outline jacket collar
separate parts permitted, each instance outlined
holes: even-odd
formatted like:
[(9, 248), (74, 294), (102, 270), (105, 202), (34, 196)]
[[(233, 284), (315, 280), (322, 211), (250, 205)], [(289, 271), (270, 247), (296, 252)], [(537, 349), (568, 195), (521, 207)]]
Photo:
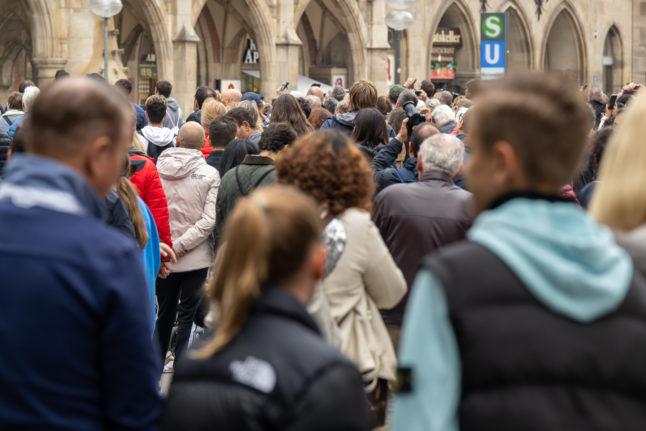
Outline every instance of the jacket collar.
[(295, 321), (317, 333), (320, 334), (320, 331), (316, 324), (305, 308), (296, 298), (280, 288), (269, 286), (264, 286), (262, 290), (261, 296), (253, 302), (251, 313), (280, 315), (279, 316)]
[(16, 154), (7, 165), (5, 180), (0, 185), (0, 199), (10, 199), (14, 205), (25, 208), (41, 207), (61, 212), (86, 215), (100, 219), (104, 217), (104, 207), (101, 200), (94, 190), (80, 174), (63, 164), (48, 158), (25, 154)]
[(420, 180), (422, 182), (426, 182), (435, 180), (453, 184), (453, 181), (451, 177), (447, 172), (439, 170), (433, 169), (428, 171), (423, 174)]
[(521, 198), (525, 199), (538, 200), (543, 200), (549, 202), (559, 202), (572, 203), (572, 201), (557, 195), (553, 195), (530, 191), (515, 191), (503, 195), (494, 200), (488, 207), (489, 210), (493, 210), (512, 200)]
[(268, 157), (256, 155), (248, 155), (250, 154), (246, 155), (242, 162), (242, 164), (249, 165), (273, 165), (275, 164), (274, 160)]

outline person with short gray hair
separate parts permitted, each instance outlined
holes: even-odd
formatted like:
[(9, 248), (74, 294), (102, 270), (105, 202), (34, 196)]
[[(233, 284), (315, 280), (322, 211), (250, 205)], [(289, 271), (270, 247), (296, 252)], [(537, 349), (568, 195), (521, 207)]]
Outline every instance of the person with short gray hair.
[(447, 172), (451, 178), (455, 178), (460, 171), (464, 155), (464, 145), (462, 141), (453, 136), (445, 134), (437, 134), (428, 138), (422, 143), (418, 156), (418, 171), (420, 162), (424, 172), (435, 169)]
[(338, 86), (334, 86), (330, 91), (331, 97), (335, 99), (339, 102), (343, 101), (345, 97), (346, 93), (344, 89), (342, 87)]
[[(464, 239), (467, 229), (471, 226), (473, 218), (471, 193), (461, 189), (454, 184), (453, 178), (460, 168), (464, 149), (463, 143), (451, 135), (435, 134), (423, 141), (417, 155), (417, 169), (419, 173), (419, 182), (390, 185), (377, 195), (374, 202), (373, 219), (398, 267), (402, 270), (409, 289), (413, 284), (419, 264), (423, 257), (435, 250), (450, 243)], [(406, 298), (388, 313), (386, 321), (393, 342), (397, 345), (403, 315), (406, 305)]]
[(34, 102), (40, 93), (40, 89), (34, 85), (30, 85), (24, 89), (22, 96), (22, 103), (24, 115), (15, 120), (9, 128), (8, 132), (9, 136), (13, 139), (16, 130), (21, 123), (29, 116), (29, 112), (32, 107)]
[(445, 133), (448, 134), (452, 133), (455, 127), (455, 115), (453, 111), (449, 106), (445, 105), (440, 105), (434, 109), (431, 114), (432, 120), (435, 126), (439, 129), (441, 133)]

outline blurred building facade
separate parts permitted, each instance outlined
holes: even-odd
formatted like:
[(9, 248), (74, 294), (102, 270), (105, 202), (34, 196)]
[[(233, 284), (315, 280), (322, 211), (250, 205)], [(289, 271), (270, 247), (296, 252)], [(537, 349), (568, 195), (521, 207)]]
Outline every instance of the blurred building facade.
[[(198, 85), (259, 91), (272, 97), (282, 82), (288, 81), (293, 88), (308, 78), (327, 84), (340, 84), (346, 87), (357, 79), (370, 78), (382, 92), (395, 80), (395, 34), (386, 27), (385, 20), (390, 10), (385, 0), (123, 0), (124, 9), (110, 21), (109, 52), (110, 82), (126, 77), (134, 83), (133, 100), (140, 102), (153, 90), (157, 79), (171, 80), (175, 87), (173, 95), (185, 110), (192, 108), (194, 90)], [(509, 70), (532, 69), (557, 71), (572, 82), (600, 85), (607, 92), (617, 91), (623, 83), (633, 80), (646, 81), (646, 0), (417, 0), (409, 10), (414, 16), (413, 25), (401, 33), (401, 80), (409, 76), (422, 80), (433, 75), (439, 84), (458, 89), (468, 80), (479, 76), (480, 52), (480, 12), (509, 12)], [(57, 69), (65, 69), (73, 74), (101, 73), (103, 68), (103, 22), (89, 11), (89, 0), (0, 0), (0, 95), (3, 99), (22, 79), (31, 78), (41, 86), (52, 80)]]

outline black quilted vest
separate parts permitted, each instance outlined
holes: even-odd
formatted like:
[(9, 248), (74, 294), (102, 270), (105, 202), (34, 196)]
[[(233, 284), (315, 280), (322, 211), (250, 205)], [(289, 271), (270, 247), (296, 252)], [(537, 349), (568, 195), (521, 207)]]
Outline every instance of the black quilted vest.
[(646, 430), (646, 285), (639, 275), (634, 278), (626, 299), (617, 310), (592, 323), (582, 324), (553, 312), (535, 298), (506, 264), (484, 246), (465, 241), (441, 250), (424, 261), (423, 266), (433, 272), (442, 283), (446, 295), (451, 321), (459, 347), (462, 369), (462, 391), (459, 413), (460, 431), (483, 430), (541, 430)]

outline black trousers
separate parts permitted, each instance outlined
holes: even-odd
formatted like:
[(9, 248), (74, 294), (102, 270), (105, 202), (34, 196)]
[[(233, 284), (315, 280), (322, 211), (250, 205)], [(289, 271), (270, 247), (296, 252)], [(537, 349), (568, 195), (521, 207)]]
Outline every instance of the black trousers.
[(159, 337), (160, 347), (163, 363), (168, 349), (175, 317), (178, 310), (178, 327), (175, 354), (175, 361), (186, 350), (195, 313), (202, 295), (201, 289), (207, 277), (208, 268), (191, 271), (172, 273), (165, 279), (157, 278), (156, 283), (156, 293), (159, 305), (158, 316), (156, 324), (156, 331)]

